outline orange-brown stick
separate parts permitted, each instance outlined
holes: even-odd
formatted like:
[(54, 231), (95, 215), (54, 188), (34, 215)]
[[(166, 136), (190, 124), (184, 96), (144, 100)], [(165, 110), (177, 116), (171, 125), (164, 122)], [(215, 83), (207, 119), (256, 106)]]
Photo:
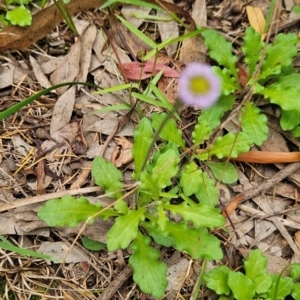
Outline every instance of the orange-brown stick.
[(250, 163), (261, 163), (265, 164), (278, 163), (287, 163), (296, 162), (300, 161), (300, 152), (283, 152), (261, 151), (250, 151), (245, 153), (244, 153), (235, 158), (230, 158), (231, 160)]

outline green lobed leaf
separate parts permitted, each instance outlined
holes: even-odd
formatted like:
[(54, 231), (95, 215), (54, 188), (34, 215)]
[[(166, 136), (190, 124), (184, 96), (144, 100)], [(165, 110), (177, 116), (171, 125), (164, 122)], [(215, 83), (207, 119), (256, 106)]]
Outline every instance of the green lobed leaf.
[(209, 167), (213, 174), (215, 178), (225, 184), (231, 184), (237, 181), (238, 179), (238, 173), (235, 167), (231, 163), (223, 162), (215, 162), (209, 163), (211, 162), (205, 162), (205, 164)]
[(289, 111), (282, 110), (281, 113), (280, 124), (283, 130), (293, 130), (294, 128), (300, 124), (300, 110), (287, 110)]
[(181, 173), (181, 174), (179, 185), (182, 187), (184, 195), (189, 196), (195, 194), (199, 191), (200, 187), (199, 185), (202, 183), (203, 179), (202, 174), (202, 170), (197, 166), (195, 162), (191, 162), (185, 165), (185, 167)]
[(158, 259), (161, 257), (161, 252), (149, 246), (151, 239), (139, 233), (137, 237), (130, 247), (133, 253), (129, 259), (129, 262), (133, 269), (133, 279), (139, 286), (144, 293), (149, 294), (157, 298), (160, 298), (164, 296), (165, 290), (168, 284), (168, 282), (166, 278), (167, 274), (167, 265)]
[[(175, 121), (169, 117), (166, 113), (154, 113), (151, 115), (152, 121), (152, 125), (155, 131), (159, 130), (162, 124), (163, 124), (163, 128), (161, 130), (159, 134), (159, 137), (169, 142), (173, 142), (177, 144), (178, 146), (183, 147), (185, 146), (185, 143), (182, 137), (182, 131), (178, 129), (178, 128)], [(165, 120), (166, 118), (168, 118), (166, 123)]]
[(105, 249), (106, 245), (106, 244), (89, 238), (85, 236), (83, 236), (82, 239), (82, 243), (85, 248), (92, 251), (99, 251)]
[(174, 239), (174, 246), (177, 250), (181, 251), (185, 251), (189, 254), (195, 259), (206, 258), (212, 260), (217, 260), (222, 258), (223, 254), (220, 245), (220, 241), (214, 236), (208, 233), (207, 229), (202, 229), (202, 230), (191, 228), (184, 222), (175, 223), (173, 222), (167, 222), (165, 232)]
[(292, 110), (300, 111), (299, 102), (298, 100), (300, 96), (300, 90), (299, 86), (300, 74), (295, 73), (284, 76), (281, 76), (276, 82), (270, 85), (261, 91), (259, 93), (270, 99), (270, 102), (279, 105), (282, 109), (287, 111)]
[(266, 55), (262, 67), (262, 73), (267, 70), (279, 65), (280, 66), (287, 66), (291, 65), (293, 59), (297, 54), (298, 50), (296, 45), (298, 41), (297, 35), (293, 33), (289, 34), (285, 34), (279, 33), (276, 37), (273, 44), (268, 45), (266, 51)]
[(143, 118), (140, 122), (136, 128), (134, 132), (134, 144), (132, 149), (132, 153), (135, 165), (135, 170), (133, 174), (133, 179), (138, 180), (146, 159), (153, 140), (153, 131), (151, 123), (149, 119), (145, 118)]
[(114, 208), (118, 213), (123, 214), (127, 214), (128, 210), (128, 206), (125, 200), (121, 200), (117, 201), (114, 205)]
[(214, 291), (219, 295), (229, 295), (230, 293), (230, 289), (228, 285), (228, 274), (233, 271), (231, 271), (227, 266), (218, 266), (211, 270), (203, 276), (207, 287)]
[(222, 82), (222, 91), (223, 95), (228, 95), (238, 90), (240, 90), (240, 86), (239, 85), (234, 77), (231, 77), (231, 74), (229, 70), (225, 68), (221, 69), (220, 67), (214, 66), (212, 68), (215, 73), (221, 78)]
[(299, 282), (295, 282), (297, 283), (294, 283), (293, 289), (291, 295), (293, 298), (297, 300), (298, 299), (300, 299), (300, 284)]
[(6, 19), (10, 21), (12, 23), (10, 24), (17, 25), (22, 26), (22, 27), (31, 25), (32, 20), (32, 16), (31, 15), (30, 10), (27, 9), (22, 5), (18, 7), (11, 10), (6, 13)]
[[(90, 217), (98, 213), (102, 209), (101, 204), (91, 204), (85, 197), (75, 198), (69, 195), (65, 195), (60, 199), (54, 199), (46, 202), (46, 203), (37, 213), (40, 219), (46, 222), (50, 226), (65, 226), (76, 227), (80, 222), (85, 221)], [(94, 221), (91, 219), (90, 223)]]
[[(152, 198), (158, 201), (161, 190), (161, 189), (157, 184), (156, 180), (153, 177), (153, 175), (146, 172), (142, 172), (140, 178), (141, 183), (140, 190), (141, 193), (144, 193), (149, 195), (149, 197), (146, 197), (145, 196), (143, 205), (145, 205), (148, 199), (149, 202), (151, 198)], [(143, 203), (139, 202), (139, 206), (140, 205)]]
[(194, 131), (192, 133), (193, 139), (193, 143), (196, 144), (200, 145), (204, 143), (210, 136), (212, 132), (212, 128), (211, 128), (206, 120), (201, 120), (203, 121), (199, 122), (198, 123), (195, 127)]
[(263, 142), (267, 139), (269, 129), (267, 123), (268, 119), (265, 115), (260, 113), (260, 109), (254, 106), (252, 102), (247, 102), (243, 108), (241, 117), (241, 121), (242, 131), (252, 138), (252, 140), (256, 145), (261, 146)]
[(300, 278), (300, 263), (295, 263), (291, 265), (291, 276), (293, 280), (299, 280)]
[(267, 271), (266, 267), (267, 265), (268, 259), (265, 257), (260, 249), (256, 249), (251, 251), (247, 259), (244, 263), (245, 270), (246, 274), (246, 276), (253, 280), (254, 280), (256, 276), (262, 275), (266, 273)]
[(171, 220), (167, 219), (163, 226), (163, 230), (161, 227), (158, 220), (157, 224), (153, 223), (155, 222), (143, 222), (141, 225), (145, 228), (147, 229), (148, 233), (154, 240), (157, 245), (160, 245), (166, 247), (170, 247), (174, 245), (175, 245), (174, 239), (169, 235), (168, 234), (165, 229), (166, 229), (166, 224)]
[(253, 143), (253, 139), (246, 133), (242, 132), (235, 134), (231, 132), (221, 137), (218, 137), (208, 152), (209, 156), (213, 156), (214, 155), (221, 159), (224, 157), (230, 157), (234, 158), (236, 157), (241, 153), (247, 152), (250, 148)]
[(221, 35), (216, 31), (212, 29), (208, 29), (204, 31), (203, 30), (202, 34), (204, 38), (205, 44), (208, 48), (209, 52), (209, 56), (216, 61), (221, 65), (227, 68), (236, 79), (237, 77), (237, 67), (236, 69), (237, 56), (233, 55), (232, 50), (232, 45)]
[(156, 161), (151, 173), (155, 182), (156, 182), (158, 187), (163, 188), (167, 187), (168, 186), (172, 184), (171, 180), (174, 176), (178, 174), (179, 168), (178, 164), (179, 164), (180, 159), (179, 154), (177, 147), (173, 147), (168, 149), (164, 152), (159, 154)]
[(234, 103), (236, 99), (236, 96), (234, 95), (221, 95), (217, 103), (209, 109), (208, 110), (218, 107), (222, 108), (223, 112), (224, 113), (231, 110), (233, 107)]
[(158, 210), (158, 219), (157, 223), (160, 228), (161, 231), (164, 231), (166, 227), (166, 224), (168, 221), (169, 220), (166, 214), (166, 212), (162, 204), (160, 204), (160, 206), (159, 204), (157, 208)]
[(248, 258), (244, 263), (246, 275), (249, 278), (253, 281), (255, 290), (258, 294), (266, 293), (269, 289), (272, 283), (272, 279), (270, 275), (268, 274), (267, 273), (267, 268), (266, 268), (268, 260), (263, 254), (261, 250), (260, 249), (256, 249), (256, 250), (251, 251)]
[(116, 199), (120, 198), (124, 194), (119, 190), (122, 190), (124, 185), (121, 181), (122, 177), (122, 172), (116, 168), (113, 164), (113, 163), (107, 161), (103, 158), (101, 157), (97, 157), (93, 160), (92, 167), (92, 175), (96, 184), (104, 188), (105, 192), (108, 193), (114, 193), (108, 196)]
[(261, 275), (257, 276), (253, 282), (255, 287), (255, 290), (257, 294), (266, 294), (270, 288), (272, 284), (272, 279), (271, 275), (266, 273), (266, 274)]
[(116, 218), (115, 223), (112, 227), (107, 234), (107, 248), (109, 252), (115, 251), (120, 248), (126, 249), (133, 240), (137, 237), (138, 233), (138, 228), (139, 224), (144, 218), (145, 208), (140, 208), (135, 211), (130, 209), (127, 214)]
[(220, 194), (220, 190), (216, 187), (216, 184), (214, 180), (210, 178), (206, 172), (202, 172), (202, 181), (199, 185), (199, 190), (196, 194), (197, 199), (203, 204), (210, 205), (208, 206), (214, 207), (219, 201)]
[[(277, 274), (275, 275), (271, 275), (272, 279), (272, 283), (271, 287), (268, 292), (267, 296), (271, 299), (285, 299), (286, 296), (290, 295), (291, 292), (294, 284), (292, 278), (290, 277), (279, 277), (281, 276)], [(277, 288), (277, 282), (279, 278), (279, 283)], [(276, 298), (275, 296), (276, 294)]]
[(252, 300), (255, 293), (253, 281), (240, 272), (229, 272), (228, 277), (228, 284), (233, 293), (235, 299), (238, 300)]
[(223, 216), (220, 214), (220, 210), (209, 206), (204, 204), (199, 204), (191, 206), (185, 202), (178, 205), (167, 204), (169, 203), (163, 204), (163, 207), (168, 210), (172, 213), (181, 215), (185, 221), (190, 221), (194, 224), (195, 228), (206, 227), (213, 229), (216, 227), (220, 227), (224, 226), (225, 221)]
[(198, 121), (192, 134), (193, 138), (193, 144), (200, 144), (207, 140), (215, 128), (220, 125), (221, 119), (225, 112), (232, 109), (235, 100), (234, 96), (230, 95), (226, 96), (222, 95), (216, 104), (211, 107), (207, 109), (203, 109), (199, 117), (198, 116)]
[(298, 127), (295, 127), (292, 131), (293, 136), (297, 138), (300, 137), (300, 126), (296, 126)]
[(242, 52), (244, 53), (245, 57), (244, 61), (248, 64), (248, 78), (249, 80), (252, 76), (252, 75), (256, 68), (257, 63), (259, 62), (262, 56), (262, 50), (265, 44), (261, 40), (261, 35), (257, 32), (255, 31), (253, 27), (248, 27), (245, 32), (244, 39), (244, 43), (242, 47)]

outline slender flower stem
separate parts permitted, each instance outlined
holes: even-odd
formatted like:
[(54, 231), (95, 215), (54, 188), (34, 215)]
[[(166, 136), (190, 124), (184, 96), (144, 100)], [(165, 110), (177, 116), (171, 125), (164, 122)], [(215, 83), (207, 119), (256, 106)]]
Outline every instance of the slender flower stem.
[(206, 272), (207, 263), (207, 259), (203, 259), (203, 261), (202, 268), (196, 283), (193, 290), (192, 294), (190, 298), (190, 300), (197, 300), (199, 293), (200, 288), (202, 283), (204, 279), (204, 276)]

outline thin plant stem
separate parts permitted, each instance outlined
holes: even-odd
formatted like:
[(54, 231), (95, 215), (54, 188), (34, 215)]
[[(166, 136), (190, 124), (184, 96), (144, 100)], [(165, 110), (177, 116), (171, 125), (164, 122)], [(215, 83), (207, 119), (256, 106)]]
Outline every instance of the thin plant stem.
[(72, 31), (74, 35), (79, 36), (79, 34), (73, 21), (72, 17), (68, 8), (66, 4), (61, 0), (54, 0), (54, 2), (56, 6), (63, 18), (66, 22), (69, 27)]
[(202, 268), (195, 285), (191, 296), (190, 299), (191, 300), (197, 300), (199, 294), (200, 288), (204, 279), (204, 276), (206, 272), (207, 263), (207, 259), (203, 259)]

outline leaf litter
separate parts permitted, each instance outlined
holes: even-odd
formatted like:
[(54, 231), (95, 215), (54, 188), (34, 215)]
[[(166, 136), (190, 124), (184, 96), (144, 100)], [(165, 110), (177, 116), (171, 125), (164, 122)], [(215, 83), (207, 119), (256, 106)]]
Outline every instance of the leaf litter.
[[(139, 119), (136, 115), (116, 133), (116, 129), (131, 105), (129, 93), (122, 91), (113, 93), (97, 94), (83, 86), (57, 89), (53, 98), (48, 95), (43, 97), (6, 122), (1, 129), (0, 177), (0, 194), (3, 204), (35, 196), (35, 191), (42, 190), (46, 193), (54, 193), (91, 185), (89, 160), (102, 152), (106, 140), (112, 137), (104, 156), (107, 160), (111, 160), (116, 166), (130, 169), (133, 131)], [(140, 50), (149, 50), (148, 46), (134, 36), (114, 15), (109, 15), (111, 39), (107, 39), (105, 32), (84, 20), (80, 37), (69, 46), (68, 54), (58, 57), (51, 56), (39, 48), (30, 48), (31, 56), (28, 62), (20, 56), (15, 58), (20, 61), (4, 59), (0, 70), (1, 98), (0, 106), (5, 108), (4, 101), (10, 104), (49, 84), (78, 80), (84, 82), (92, 80), (103, 89), (123, 84), (125, 80), (143, 80), (151, 76), (152, 68), (158, 72), (165, 67), (149, 62), (149, 70), (139, 63), (132, 62), (133, 56), (137, 57)], [(105, 243), (105, 235), (109, 229), (108, 223), (100, 220), (82, 230), (82, 225), (75, 228), (55, 228), (51, 231), (59, 241), (54, 242), (49, 229), (35, 214), (40, 204), (24, 205), (1, 214), (1, 234), (10, 236), (19, 246), (34, 247), (39, 246), (41, 251), (56, 256), (70, 265), (60, 265), (64, 275), (53, 291), (57, 297), (62, 297), (62, 290), (73, 289), (67, 296), (76, 299), (87, 290), (92, 291), (95, 286), (103, 288), (108, 292), (114, 283), (117, 287), (112, 292), (110, 299), (119, 299), (117, 293), (125, 297), (130, 294), (137, 300), (144, 296), (128, 278), (131, 273), (127, 270), (125, 280), (119, 267), (120, 255), (109, 257), (105, 251), (97, 253), (89, 252), (84, 254), (80, 244), (72, 245), (73, 237), (80, 234)], [(232, 236), (223, 263), (236, 268), (240, 255), (246, 256), (245, 249), (256, 247), (263, 249), (269, 260), (269, 266), (279, 266), (271, 272), (278, 273), (290, 262), (299, 260), (299, 218), (297, 214), (299, 171), (286, 174), (288, 180), (278, 182), (265, 192), (250, 197), (230, 216), (241, 239)], [(219, 24), (223, 31), (239, 39), (248, 22), (261, 31), (263, 15), (266, 11), (264, 1), (254, 1), (246, 8), (247, 19), (239, 2), (218, 1), (217, 5), (196, 1), (189, 10), (198, 25)], [(275, 178), (278, 170), (268, 165), (237, 165), (239, 172), (238, 184), (220, 188), (222, 192), (221, 199), (228, 202), (234, 197), (233, 191), (242, 195), (264, 184), (265, 180)], [(38, 30), (41, 17), (36, 16), (37, 22), (30, 28), (19, 30), (15, 27), (4, 31), (5, 38), (0, 46), (0, 50), (28, 48), (33, 41), (44, 36), (61, 20), (55, 16), (51, 25), (48, 19), (53, 11), (53, 6), (47, 9), (48, 15), (43, 26)], [(169, 288), (187, 298), (187, 290), (193, 288), (199, 269), (194, 261), (189, 267), (185, 256), (167, 252), (170, 280)], [(268, 113), (270, 130), (269, 137), (259, 149), (272, 151), (289, 152), (291, 142), (298, 146), (299, 142), (282, 131), (278, 124), (278, 116), (270, 104), (263, 108)], [(190, 38), (182, 42), (178, 65), (192, 61), (203, 62), (207, 60), (206, 48), (201, 38)], [(178, 36), (179, 28), (176, 23), (159, 21), (153, 26), (143, 20), (135, 19), (134, 26), (145, 26), (149, 33), (162, 39)], [(178, 69), (171, 69), (167, 62), (165, 69), (171, 72), (170, 78), (162, 77), (157, 85), (171, 103), (177, 97), (176, 80)], [(34, 280), (27, 274), (24, 279), (32, 282), (31, 290), (23, 286), (21, 281), (13, 282), (21, 299), (33, 292), (34, 286), (43, 286), (42, 281)], [(124, 16), (129, 21), (140, 14), (148, 16), (150, 10), (139, 11), (129, 6), (123, 6)], [(49, 130), (49, 138), (39, 141), (42, 153), (38, 154), (35, 130), (41, 126)], [(98, 113), (94, 111), (121, 103), (128, 103), (127, 111)], [(17, 276), (21, 269), (10, 264), (10, 259), (18, 256), (13, 253), (9, 253), (10, 258), (3, 262), (12, 276)], [(29, 185), (28, 176), (38, 163), (37, 159), (42, 159), (41, 170)], [(31, 261), (32, 268), (41, 268), (54, 276), (54, 271), (39, 261)], [(176, 45), (165, 49), (171, 61), (175, 59)], [(83, 8), (96, 8), (103, 1), (87, 1)], [(76, 155), (75, 146), (76, 141), (85, 146), (87, 151)], [(77, 271), (88, 277), (86, 282), (73, 274)], [(290, 7), (281, 10), (282, 18), (289, 16)], [(80, 1), (74, 0), (72, 12), (78, 11)], [(58, 177), (46, 175), (46, 166)], [(285, 165), (275, 164), (276, 168), (285, 172)], [(103, 299), (90, 294), (84, 299)], [(144, 114), (150, 113), (151, 107), (144, 106)], [(230, 121), (221, 125), (230, 131)], [(168, 15), (160, 13), (156, 17), (168, 19)], [(21, 268), (28, 261), (22, 256)], [(174, 299), (171, 292), (165, 299)], [(6, 281), (11, 283), (12, 279), (5, 275)], [(28, 70), (28, 66), (34, 70), (32, 75)], [(79, 18), (86, 18), (84, 14), (79, 14)], [(39, 180), (43, 186), (37, 189)], [(99, 201), (91, 197), (87, 201)], [(107, 199), (99, 199), (107, 205)], [(176, 262), (170, 258), (177, 255)], [(21, 293), (18, 288), (28, 290)], [(120, 63), (128, 68), (121, 69)], [(45, 243), (39, 237), (47, 238)], [(194, 119), (186, 119), (189, 124)], [(121, 287), (122, 280), (127, 283)], [(134, 73), (129, 73), (133, 67)], [(254, 14), (255, 10), (261, 13)]]

